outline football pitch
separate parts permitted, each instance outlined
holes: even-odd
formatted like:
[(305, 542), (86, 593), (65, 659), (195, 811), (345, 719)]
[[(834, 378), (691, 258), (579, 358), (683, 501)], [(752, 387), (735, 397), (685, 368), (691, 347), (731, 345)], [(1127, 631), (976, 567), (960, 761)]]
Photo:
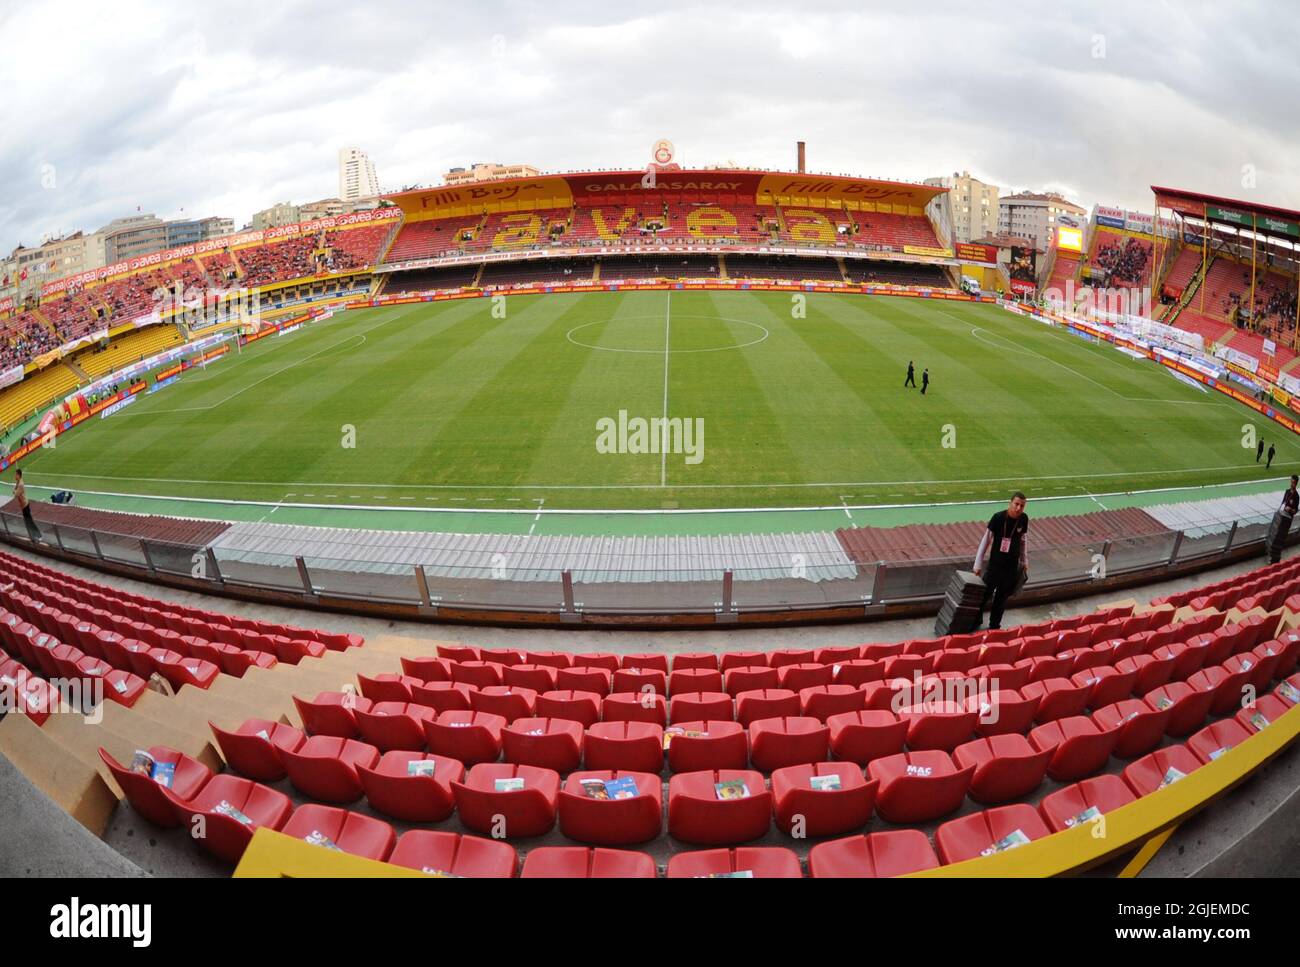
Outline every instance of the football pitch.
[[(1266, 476), (1243, 440), (1246, 423), (1279, 449), (1270, 477), (1298, 462), (1300, 448), (1287, 432), (1221, 395), (1186, 386), (1158, 366), (989, 305), (909, 298), (778, 292), (674, 290), (481, 298), (350, 311), (256, 343), (135, 402), (108, 419), (90, 421), (23, 463), (32, 484), (84, 491), (314, 504), (493, 509), (666, 509), (849, 506), (991, 499), (1021, 488), (1032, 497), (1095, 494), (1249, 480)], [(909, 360), (932, 379), (927, 394), (903, 385)]]

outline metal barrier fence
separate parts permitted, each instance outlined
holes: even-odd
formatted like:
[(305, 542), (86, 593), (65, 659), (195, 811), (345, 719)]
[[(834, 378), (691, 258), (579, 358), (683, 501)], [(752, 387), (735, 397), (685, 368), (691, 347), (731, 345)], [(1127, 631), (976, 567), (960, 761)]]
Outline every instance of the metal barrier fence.
[[(135, 569), (145, 579), (173, 576), (209, 584), (214, 593), (250, 587), (314, 599), (321, 597), (417, 607), (432, 615), (440, 608), (556, 614), (577, 621), (584, 614), (712, 614), (721, 622), (745, 613), (786, 612), (832, 608), (862, 608), (865, 614), (891, 604), (938, 603), (956, 568), (970, 568), (971, 554), (916, 560), (861, 563), (846, 569), (842, 558), (830, 563), (823, 549), (776, 560), (673, 570), (670, 578), (649, 558), (621, 580), (591, 580), (583, 559), (541, 572), (534, 567), (429, 565), (394, 547), (389, 560), (359, 560), (231, 550), (205, 544), (173, 542), (45, 521), (40, 524), (42, 544), (77, 557)], [(1147, 571), (1190, 565), (1208, 568), (1231, 553), (1262, 546), (1272, 517), (1265, 515), (1227, 521), (1207, 521), (1195, 529), (1052, 547), (1031, 546), (1029, 590), (1079, 588), (1106, 578)], [(0, 539), (19, 547), (35, 547), (21, 515), (0, 512)], [(810, 579), (808, 574), (833, 563), (844, 577)]]

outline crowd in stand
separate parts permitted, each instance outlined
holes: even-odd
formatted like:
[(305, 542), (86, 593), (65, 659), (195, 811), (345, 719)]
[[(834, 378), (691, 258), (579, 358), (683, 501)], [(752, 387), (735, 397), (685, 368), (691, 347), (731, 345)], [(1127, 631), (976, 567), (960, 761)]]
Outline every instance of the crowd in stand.
[(1139, 283), (1145, 276), (1151, 251), (1150, 246), (1130, 237), (1112, 245), (1100, 247), (1095, 256), (1095, 265), (1101, 268), (1105, 274), (1100, 287), (1110, 287), (1113, 282), (1120, 281)]
[(64, 342), (66, 337), (58, 331), (53, 332), (38, 321), (30, 320), (15, 332), (6, 333), (3, 342), (0, 346), (0, 370), (6, 370), (18, 365), (23, 365), (35, 357), (56, 348)]

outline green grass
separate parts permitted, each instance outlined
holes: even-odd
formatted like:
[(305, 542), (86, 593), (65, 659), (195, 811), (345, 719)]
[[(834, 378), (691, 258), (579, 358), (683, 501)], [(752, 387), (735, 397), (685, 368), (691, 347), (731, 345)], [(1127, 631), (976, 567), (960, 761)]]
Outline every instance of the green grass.
[[(402, 507), (650, 509), (900, 503), (997, 498), (1018, 487), (1035, 496), (1097, 493), (1236, 481), (1264, 475), (1242, 443), (1243, 424), (1252, 423), (1280, 449), (1271, 476), (1300, 460), (1300, 446), (1278, 427), (1223, 397), (1184, 386), (1158, 367), (990, 306), (899, 298), (807, 294), (806, 317), (793, 318), (790, 292), (656, 292), (511, 297), (504, 318), (494, 318), (487, 298), (347, 312), (287, 336), (267, 338), (103, 421), (93, 420), (24, 463), (32, 484), (121, 493)], [(704, 460), (688, 466), (683, 455), (597, 453), (597, 419), (663, 416), (666, 360), (667, 415), (704, 420)], [(909, 359), (931, 371), (928, 395), (901, 386)], [(348, 426), (355, 427), (355, 448), (343, 447)]]

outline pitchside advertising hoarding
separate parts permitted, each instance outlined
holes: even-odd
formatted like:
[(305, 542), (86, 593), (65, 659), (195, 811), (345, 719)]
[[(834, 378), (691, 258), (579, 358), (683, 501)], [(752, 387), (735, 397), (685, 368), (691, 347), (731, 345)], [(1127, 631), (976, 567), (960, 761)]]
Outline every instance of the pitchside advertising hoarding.
[(996, 264), (997, 258), (997, 247), (975, 243), (965, 243), (959, 242), (954, 245), (956, 258), (963, 261), (979, 262), (991, 265)]
[(1098, 205), (1096, 208), (1096, 221), (1098, 225), (1122, 229), (1125, 225), (1125, 213), (1123, 209), (1114, 208)]

